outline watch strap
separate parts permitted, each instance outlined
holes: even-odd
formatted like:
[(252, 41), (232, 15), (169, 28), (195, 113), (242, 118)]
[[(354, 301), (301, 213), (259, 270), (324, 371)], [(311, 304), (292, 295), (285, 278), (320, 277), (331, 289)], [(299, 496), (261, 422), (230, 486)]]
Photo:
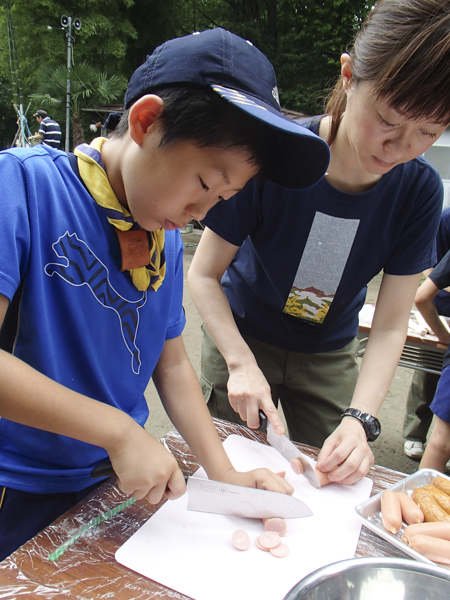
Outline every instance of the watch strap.
[[(377, 418), (369, 414), (353, 408), (350, 408), (342, 413), (341, 418), (346, 416), (350, 416), (360, 421), (360, 422), (364, 429), (368, 441), (374, 441), (378, 436), (380, 432), (381, 428), (380, 424)], [(370, 422), (375, 424), (377, 431), (375, 432), (372, 431), (369, 424)]]

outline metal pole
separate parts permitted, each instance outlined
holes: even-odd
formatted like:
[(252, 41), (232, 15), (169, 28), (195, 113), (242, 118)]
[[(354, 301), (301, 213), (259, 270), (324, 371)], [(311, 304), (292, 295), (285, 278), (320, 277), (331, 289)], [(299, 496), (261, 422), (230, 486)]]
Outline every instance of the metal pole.
[(66, 128), (65, 151), (69, 153), (70, 147), (70, 105), (71, 87), (70, 76), (71, 62), (72, 28), (72, 20), (71, 16), (67, 16), (68, 21), (66, 34), (67, 38), (67, 77), (66, 100)]

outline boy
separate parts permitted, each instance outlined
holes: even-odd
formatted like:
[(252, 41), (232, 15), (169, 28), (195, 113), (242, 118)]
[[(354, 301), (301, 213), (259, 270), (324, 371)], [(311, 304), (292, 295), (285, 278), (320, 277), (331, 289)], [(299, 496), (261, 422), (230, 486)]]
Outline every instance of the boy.
[[(450, 372), (449, 366), (450, 362), (450, 352), (447, 348), (443, 361), (443, 370), (439, 380), (434, 398), (430, 406), (431, 410), (434, 414), (433, 425), (419, 468), (431, 468), (443, 472), (450, 457), (450, 388), (449, 384)], [(448, 345), (450, 341), (450, 331), (440, 318), (434, 302), (435, 295), (450, 285), (450, 250), (429, 274), (427, 278), (418, 289), (415, 299), (416, 305), (434, 333), (442, 343)]]
[[(217, 201), (229, 198), (262, 168), (285, 185), (321, 178), (330, 158), (325, 143), (282, 116), (276, 97), (276, 82), (271, 63), (255, 47), (227, 31), (217, 29), (172, 40), (160, 46), (132, 76), (125, 99), (126, 110), (117, 132), (110, 139), (100, 138), (76, 148), (76, 164), (64, 153), (45, 147), (11, 150), (0, 153), (4, 208), (0, 236), (0, 315), (2, 347), (13, 352), (0, 351), (0, 558), (4, 558), (92, 490), (91, 470), (109, 455), (121, 491), (157, 504), (163, 495), (173, 499), (185, 493), (184, 479), (173, 456), (142, 428), (149, 414), (143, 393), (151, 376), (170, 418), (212, 479), (292, 493), (292, 487), (266, 469), (237, 474), (226, 455), (205, 405), (197, 379), (185, 352), (181, 335), (185, 320), (182, 304), (183, 248), (178, 230), (193, 218), (200, 220)], [(10, 302), (20, 300), (17, 331), (6, 313)], [(303, 162), (304, 173), (292, 167)], [(267, 155), (275, 157), (269, 170)]]

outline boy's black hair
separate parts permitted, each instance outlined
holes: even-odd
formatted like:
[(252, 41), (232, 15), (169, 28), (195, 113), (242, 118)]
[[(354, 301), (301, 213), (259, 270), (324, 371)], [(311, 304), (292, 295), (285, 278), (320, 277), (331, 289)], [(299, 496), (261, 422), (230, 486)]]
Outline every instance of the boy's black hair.
[[(200, 147), (212, 146), (227, 149), (243, 149), (249, 154), (249, 162), (257, 166), (267, 175), (269, 169), (269, 156), (273, 158), (273, 149), (275, 145), (275, 133), (271, 127), (240, 110), (206, 86), (168, 85), (152, 91), (164, 101), (164, 109), (159, 117), (162, 137), (160, 147), (179, 141), (190, 141)], [(128, 108), (111, 136), (122, 137), (128, 129)]]

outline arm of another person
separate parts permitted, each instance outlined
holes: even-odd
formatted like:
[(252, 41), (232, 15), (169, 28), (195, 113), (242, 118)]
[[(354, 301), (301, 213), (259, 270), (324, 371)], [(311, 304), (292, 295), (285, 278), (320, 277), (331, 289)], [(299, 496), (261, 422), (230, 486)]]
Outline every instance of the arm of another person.
[[(423, 275), (426, 279), (428, 277), (433, 270), (433, 268), (430, 268), (423, 271)], [(443, 288), (443, 290), (449, 293), (450, 293), (450, 286)], [(437, 290), (440, 291), (442, 290)]]
[[(109, 455), (114, 469), (118, 477), (119, 488), (124, 492), (138, 499), (144, 498), (153, 503), (158, 503), (168, 481), (174, 497), (181, 496), (185, 491), (184, 479), (172, 454), (165, 449), (163, 445), (149, 434), (127, 414), (113, 407), (70, 390), (47, 377), (16, 357), (0, 349), (0, 416), (24, 425), (69, 437), (104, 448)], [(0, 327), (3, 322), (9, 303), (8, 299), (0, 293)]]
[[(398, 276), (384, 274), (380, 288), (370, 334), (350, 407), (377, 416), (387, 394), (405, 343), (410, 312), (421, 274)], [(360, 422), (352, 417), (344, 417), (339, 426), (326, 440), (318, 458), (317, 466), (322, 471), (327, 472), (330, 480), (346, 484), (354, 483), (367, 474), (374, 462), (373, 455), (368, 444), (364, 430)]]
[[(154, 383), (169, 417), (205, 470), (209, 478), (214, 480), (284, 493), (293, 494), (293, 488), (281, 477), (266, 469), (258, 469), (247, 472), (237, 472), (233, 467), (223, 447), (216, 429), (206, 406), (198, 379), (186, 353), (182, 336), (165, 341), (163, 351), (153, 374)], [(165, 494), (170, 498), (172, 493), (169, 491)]]
[(203, 320), (225, 361), (229, 370), (228, 393), (230, 404), (251, 429), (259, 428), (259, 409), (263, 410), (277, 433), (284, 433), (284, 428), (272, 399), (268, 382), (259, 368), (253, 354), (238, 330), (226, 296), (221, 285), (222, 277), (239, 248), (226, 241), (206, 227), (189, 269), (188, 278), (189, 289), (194, 302)]
[(440, 288), (428, 277), (422, 284), (417, 291), (414, 301), (418, 309), (438, 339), (443, 343), (447, 345), (450, 343), (450, 331), (444, 324), (440, 318), (433, 300), (440, 290)]

